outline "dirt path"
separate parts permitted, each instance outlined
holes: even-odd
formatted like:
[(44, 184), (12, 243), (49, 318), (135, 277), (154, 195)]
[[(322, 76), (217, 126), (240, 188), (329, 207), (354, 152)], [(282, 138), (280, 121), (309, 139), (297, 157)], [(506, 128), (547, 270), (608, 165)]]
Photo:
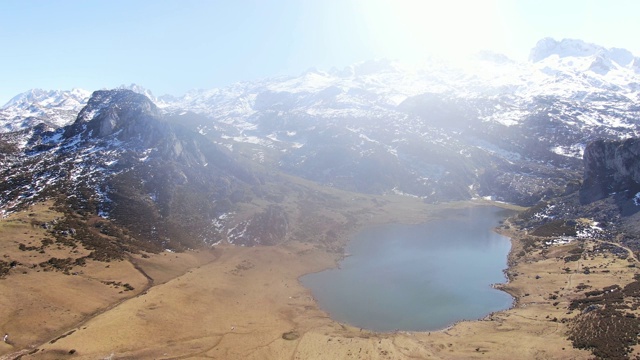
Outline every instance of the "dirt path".
[[(43, 342), (36, 346), (31, 346), (27, 349), (22, 349), (12, 353), (0, 356), (0, 360), (16, 360), (33, 353), (46, 344), (53, 344), (62, 339), (72, 334), (93, 319), (122, 305), (130, 301), (146, 294), (148, 290), (155, 286), (155, 279), (151, 277), (132, 255), (128, 255), (126, 261), (130, 263), (136, 271), (142, 275), (147, 281), (144, 287), (135, 295), (130, 297), (124, 298), (109, 305), (84, 316), (77, 323), (62, 330), (57, 331), (56, 335)], [(194, 267), (199, 267), (215, 261), (221, 256), (218, 252), (216, 255), (209, 261)], [(194, 268), (187, 268), (184, 272), (187, 272)], [(99, 281), (97, 278), (93, 280)]]
[(152, 287), (154, 280), (147, 275), (142, 269), (129, 258), (129, 262), (148, 280), (147, 285), (137, 294), (131, 297), (122, 299), (118, 301), (85, 316), (77, 323), (66, 329), (58, 331), (58, 335), (49, 339), (49, 340), (43, 342), (34, 348), (30, 349), (22, 349), (14, 353), (3, 355), (0, 360), (16, 360), (37, 350), (38, 348), (47, 343), (52, 344), (65, 337), (68, 336), (94, 318), (117, 307), (126, 302), (142, 295)]
[(140, 294), (136, 295), (137, 296), (144, 293), (154, 285), (154, 279), (150, 276), (147, 273), (143, 268), (141, 268), (134, 258), (130, 255), (127, 256), (128, 260), (137, 271), (147, 279), (147, 284)]
[(622, 249), (628, 252), (630, 258), (631, 258), (636, 262), (638, 262), (638, 260), (633, 251), (629, 248), (621, 244), (609, 241), (602, 240), (598, 240), (594, 239), (593, 241), (606, 244), (612, 245)]

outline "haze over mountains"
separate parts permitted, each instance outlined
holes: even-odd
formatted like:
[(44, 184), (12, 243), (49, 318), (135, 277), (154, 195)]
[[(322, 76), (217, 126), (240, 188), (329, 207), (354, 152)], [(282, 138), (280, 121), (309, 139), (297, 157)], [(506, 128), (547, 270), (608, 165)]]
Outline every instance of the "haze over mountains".
[[(287, 358), (575, 358), (627, 359), (639, 354), (640, 280), (637, 270), (640, 251), (640, 59), (625, 49), (610, 49), (576, 40), (543, 39), (533, 48), (529, 61), (520, 63), (499, 54), (484, 52), (464, 61), (448, 62), (433, 58), (416, 67), (385, 60), (362, 62), (342, 69), (310, 70), (300, 75), (250, 81), (216, 89), (190, 91), (182, 96), (157, 96), (139, 85), (97, 90), (31, 90), (16, 96), (0, 109), (0, 253), (1, 332), (6, 334), (0, 345), (0, 358), (181, 358), (206, 356), (244, 359)], [(363, 229), (384, 233), (383, 224), (427, 223), (441, 218), (463, 220), (443, 223), (441, 230), (420, 226), (414, 246), (386, 239), (388, 247), (352, 281), (396, 295), (402, 301), (382, 306), (408, 309), (404, 298), (415, 297), (417, 311), (423, 311), (426, 295), (454, 310), (461, 305), (452, 294), (469, 294), (472, 308), (480, 302), (476, 292), (495, 289), (470, 289), (460, 277), (476, 272), (457, 265), (476, 260), (498, 261), (496, 275), (509, 281), (491, 286), (513, 295), (512, 308), (453, 325), (442, 332), (379, 332), (340, 322), (300, 283), (301, 276), (336, 266), (348, 253), (358, 256), (347, 244)], [(511, 238), (508, 259), (493, 259), (477, 245), (486, 240), (492, 249), (497, 245), (480, 234), (489, 223), (469, 219), (481, 204), (507, 209), (527, 207), (501, 222), (496, 230)], [(455, 247), (442, 260), (455, 266), (446, 271), (426, 260), (442, 240)], [(350, 303), (372, 317), (381, 312), (370, 306), (381, 298), (374, 295)], [(451, 236), (460, 225), (472, 233), (467, 250)], [(425, 272), (448, 285), (442, 289), (422, 288), (430, 281)], [(397, 272), (400, 263), (429, 265)], [(416, 276), (404, 291), (395, 283)], [(376, 285), (368, 280), (379, 277), (392, 282)], [(375, 245), (368, 236), (364, 248)], [(427, 231), (435, 241), (421, 237)]]
[[(310, 70), (300, 75), (238, 83), (222, 89), (194, 90), (181, 97), (155, 97), (150, 91), (135, 85), (116, 90), (91, 92), (84, 90), (32, 90), (16, 96), (0, 109), (3, 178), (0, 207), (7, 212), (36, 200), (64, 193), (76, 200), (81, 209), (124, 221), (137, 213), (146, 222), (126, 221), (141, 236), (157, 242), (180, 238), (179, 246), (190, 246), (188, 237), (212, 244), (223, 239), (245, 244), (268, 243), (286, 235), (289, 222), (286, 207), (279, 203), (285, 189), (268, 186), (282, 173), (348, 191), (375, 194), (397, 193), (434, 202), (487, 198), (527, 206), (577, 190), (583, 174), (582, 156), (588, 143), (598, 139), (621, 140), (639, 135), (640, 59), (624, 49), (608, 49), (581, 41), (543, 39), (532, 49), (529, 63), (517, 63), (499, 54), (483, 53), (463, 62), (447, 63), (433, 58), (416, 69), (386, 60), (371, 61), (328, 71)], [(251, 217), (231, 219), (238, 206), (252, 206)], [(250, 227), (255, 223), (275, 225), (262, 238)]]

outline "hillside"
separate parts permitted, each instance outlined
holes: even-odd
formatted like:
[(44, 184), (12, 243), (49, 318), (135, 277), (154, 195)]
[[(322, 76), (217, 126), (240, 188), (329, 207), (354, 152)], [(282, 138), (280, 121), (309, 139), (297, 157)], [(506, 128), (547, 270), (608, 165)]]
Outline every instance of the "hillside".
[[(34, 90), (18, 95), (0, 109), (0, 280), (0, 328), (12, 336), (0, 345), (0, 354), (9, 358), (258, 358), (486, 358), (628, 358), (639, 354), (637, 331), (639, 319), (637, 263), (640, 253), (640, 171), (637, 160), (640, 153), (640, 60), (625, 49), (610, 49), (576, 40), (543, 39), (535, 46), (527, 63), (517, 63), (499, 54), (485, 53), (454, 64), (431, 59), (417, 68), (379, 59), (329, 71), (310, 70), (302, 74), (235, 84), (222, 89), (194, 90), (181, 97), (159, 96), (137, 85), (108, 90)], [(470, 322), (465, 321), (433, 334), (408, 332), (375, 333), (336, 322), (318, 307), (310, 292), (297, 281), (301, 275), (337, 266), (350, 235), (366, 226), (395, 222), (418, 223), (440, 217), (448, 210), (485, 204), (527, 209), (505, 221), (498, 230), (513, 239), (506, 284), (493, 284), (515, 297), (513, 308)]]
[[(566, 195), (540, 202), (519, 217), (524, 221), (520, 225), (527, 230), (555, 227), (562, 223), (563, 232), (582, 238), (599, 238), (623, 244), (636, 252), (640, 252), (640, 222), (640, 184), (638, 155), (640, 154), (640, 143), (636, 137), (623, 140), (600, 140), (590, 143), (585, 149), (583, 179)], [(558, 236), (564, 234), (556, 232), (552, 235)]]
[[(322, 71), (310, 70), (298, 76), (274, 78), (235, 84), (226, 88), (192, 91), (181, 97), (154, 97), (149, 91), (137, 86), (131, 88), (150, 97), (168, 122), (179, 124), (228, 149), (231, 154), (267, 168), (345, 190), (374, 194), (403, 194), (419, 197), (430, 203), (481, 197), (529, 206), (540, 200), (563, 194), (567, 186), (580, 179), (584, 148), (591, 141), (598, 139), (619, 139), (638, 135), (639, 61), (625, 49), (609, 49), (575, 40), (542, 39), (532, 50), (529, 63), (517, 63), (497, 54), (484, 53), (460, 63), (447, 63), (433, 58), (416, 68), (384, 60), (359, 63), (341, 70)], [(3, 128), (32, 133), (31, 125), (20, 120), (30, 117), (27, 104), (13, 99), (1, 111), (15, 115), (0, 117)], [(5, 134), (16, 147), (26, 142), (25, 136)], [(37, 100), (40, 105), (52, 110), (57, 106), (55, 101)], [(65, 124), (69, 125), (76, 119), (70, 117)], [(16, 99), (29, 98), (26, 93)]]

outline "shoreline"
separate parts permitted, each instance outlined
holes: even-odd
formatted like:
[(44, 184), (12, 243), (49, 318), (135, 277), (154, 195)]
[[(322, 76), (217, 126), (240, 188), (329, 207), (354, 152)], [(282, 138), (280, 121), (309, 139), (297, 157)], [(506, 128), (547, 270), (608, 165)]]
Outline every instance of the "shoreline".
[[(501, 310), (492, 311), (475, 319), (465, 319), (457, 320), (447, 325), (443, 328), (431, 330), (408, 330), (400, 328), (390, 331), (380, 331), (363, 327), (350, 323), (334, 320), (330, 312), (321, 308), (317, 299), (313, 294), (313, 290), (302, 283), (301, 278), (308, 275), (315, 274), (330, 270), (341, 269), (341, 262), (353, 255), (346, 252), (337, 257), (335, 265), (321, 270), (307, 273), (300, 275), (297, 280), (300, 286), (307, 289), (317, 308), (327, 314), (327, 316), (337, 323), (343, 325), (357, 328), (379, 334), (394, 334), (400, 332), (416, 334), (421, 333), (426, 334), (430, 333), (445, 332), (461, 323), (465, 323), (483, 321), (495, 314), (507, 311), (512, 309), (518, 305), (518, 297), (511, 292), (503, 288), (511, 281), (508, 275), (510, 265), (510, 261), (514, 248), (514, 238), (505, 234), (499, 230), (499, 225), (508, 220), (509, 216), (501, 219), (497, 225), (488, 229), (509, 241), (509, 249), (505, 258), (507, 267), (501, 270), (504, 277), (504, 282), (488, 284), (490, 288), (507, 293), (511, 298), (511, 302), (509, 306)], [(440, 220), (447, 219), (446, 215), (439, 214), (424, 221), (404, 222), (389, 221), (380, 223), (366, 224), (359, 226), (348, 235), (344, 244), (344, 248), (352, 241), (356, 235), (367, 229), (392, 225), (421, 225)], [(488, 203), (485, 201), (479, 203), (474, 201), (467, 204), (467, 206), (445, 209), (444, 212), (452, 212), (475, 207), (490, 207), (507, 210), (515, 210), (512, 205), (504, 203)]]
[[(304, 275), (337, 267), (345, 255), (344, 246), (349, 239), (347, 235), (356, 233), (370, 224), (394, 223), (404, 214), (408, 214), (406, 223), (420, 223), (439, 218), (441, 207), (432, 207), (416, 204), (414, 208), (398, 210), (393, 205), (376, 212), (375, 218), (366, 213), (341, 231), (338, 241), (325, 244), (292, 240), (280, 245), (254, 247), (220, 246), (216, 261), (192, 267), (180, 274), (163, 270), (181, 255), (172, 253), (153, 255), (149, 263), (140, 265), (155, 279), (164, 278), (145, 293), (89, 320), (71, 334), (55, 342), (36, 345), (38, 352), (23, 359), (41, 359), (64, 358), (72, 349), (74, 359), (92, 359), (113, 356), (120, 358), (191, 358), (260, 359), (300, 358), (311, 359), (344, 358), (386, 359), (391, 358), (477, 359), (548, 358), (590, 359), (590, 352), (574, 349), (566, 336), (567, 324), (549, 319), (576, 315), (565, 315), (568, 301), (581, 294), (573, 292), (576, 285), (589, 280), (594, 289), (608, 284), (609, 278), (573, 273), (571, 288), (565, 285), (566, 276), (561, 269), (567, 266), (561, 258), (574, 244), (554, 246), (546, 258), (535, 252), (517, 260), (516, 255), (521, 246), (519, 239), (497, 230), (511, 241), (507, 264), (507, 282), (499, 284), (500, 290), (519, 300), (509, 309), (490, 313), (479, 319), (458, 321), (440, 330), (374, 332), (336, 321), (320, 308), (310, 289), (303, 286), (299, 279)], [(621, 262), (610, 264), (610, 259), (598, 257), (594, 265), (608, 263), (612, 271), (623, 271), (632, 279), (632, 272)], [(555, 306), (547, 296), (559, 290), (561, 305)], [(537, 272), (545, 275), (540, 280), (532, 280)], [(462, 204), (458, 203), (445, 208), (460, 209)], [(578, 271), (579, 263), (569, 263)], [(341, 254), (334, 250), (343, 245)]]

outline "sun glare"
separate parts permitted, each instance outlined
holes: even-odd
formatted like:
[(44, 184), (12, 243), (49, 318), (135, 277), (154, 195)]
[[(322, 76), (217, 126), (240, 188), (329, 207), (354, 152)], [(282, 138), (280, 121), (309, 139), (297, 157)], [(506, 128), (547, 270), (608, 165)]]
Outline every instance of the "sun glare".
[(508, 35), (503, 26), (496, 1), (429, 1), (405, 0), (403, 1), (362, 1), (357, 3), (358, 16), (362, 17), (366, 27), (368, 45), (378, 56), (411, 61), (418, 61), (430, 55), (446, 58), (455, 58), (484, 49), (500, 49)]

